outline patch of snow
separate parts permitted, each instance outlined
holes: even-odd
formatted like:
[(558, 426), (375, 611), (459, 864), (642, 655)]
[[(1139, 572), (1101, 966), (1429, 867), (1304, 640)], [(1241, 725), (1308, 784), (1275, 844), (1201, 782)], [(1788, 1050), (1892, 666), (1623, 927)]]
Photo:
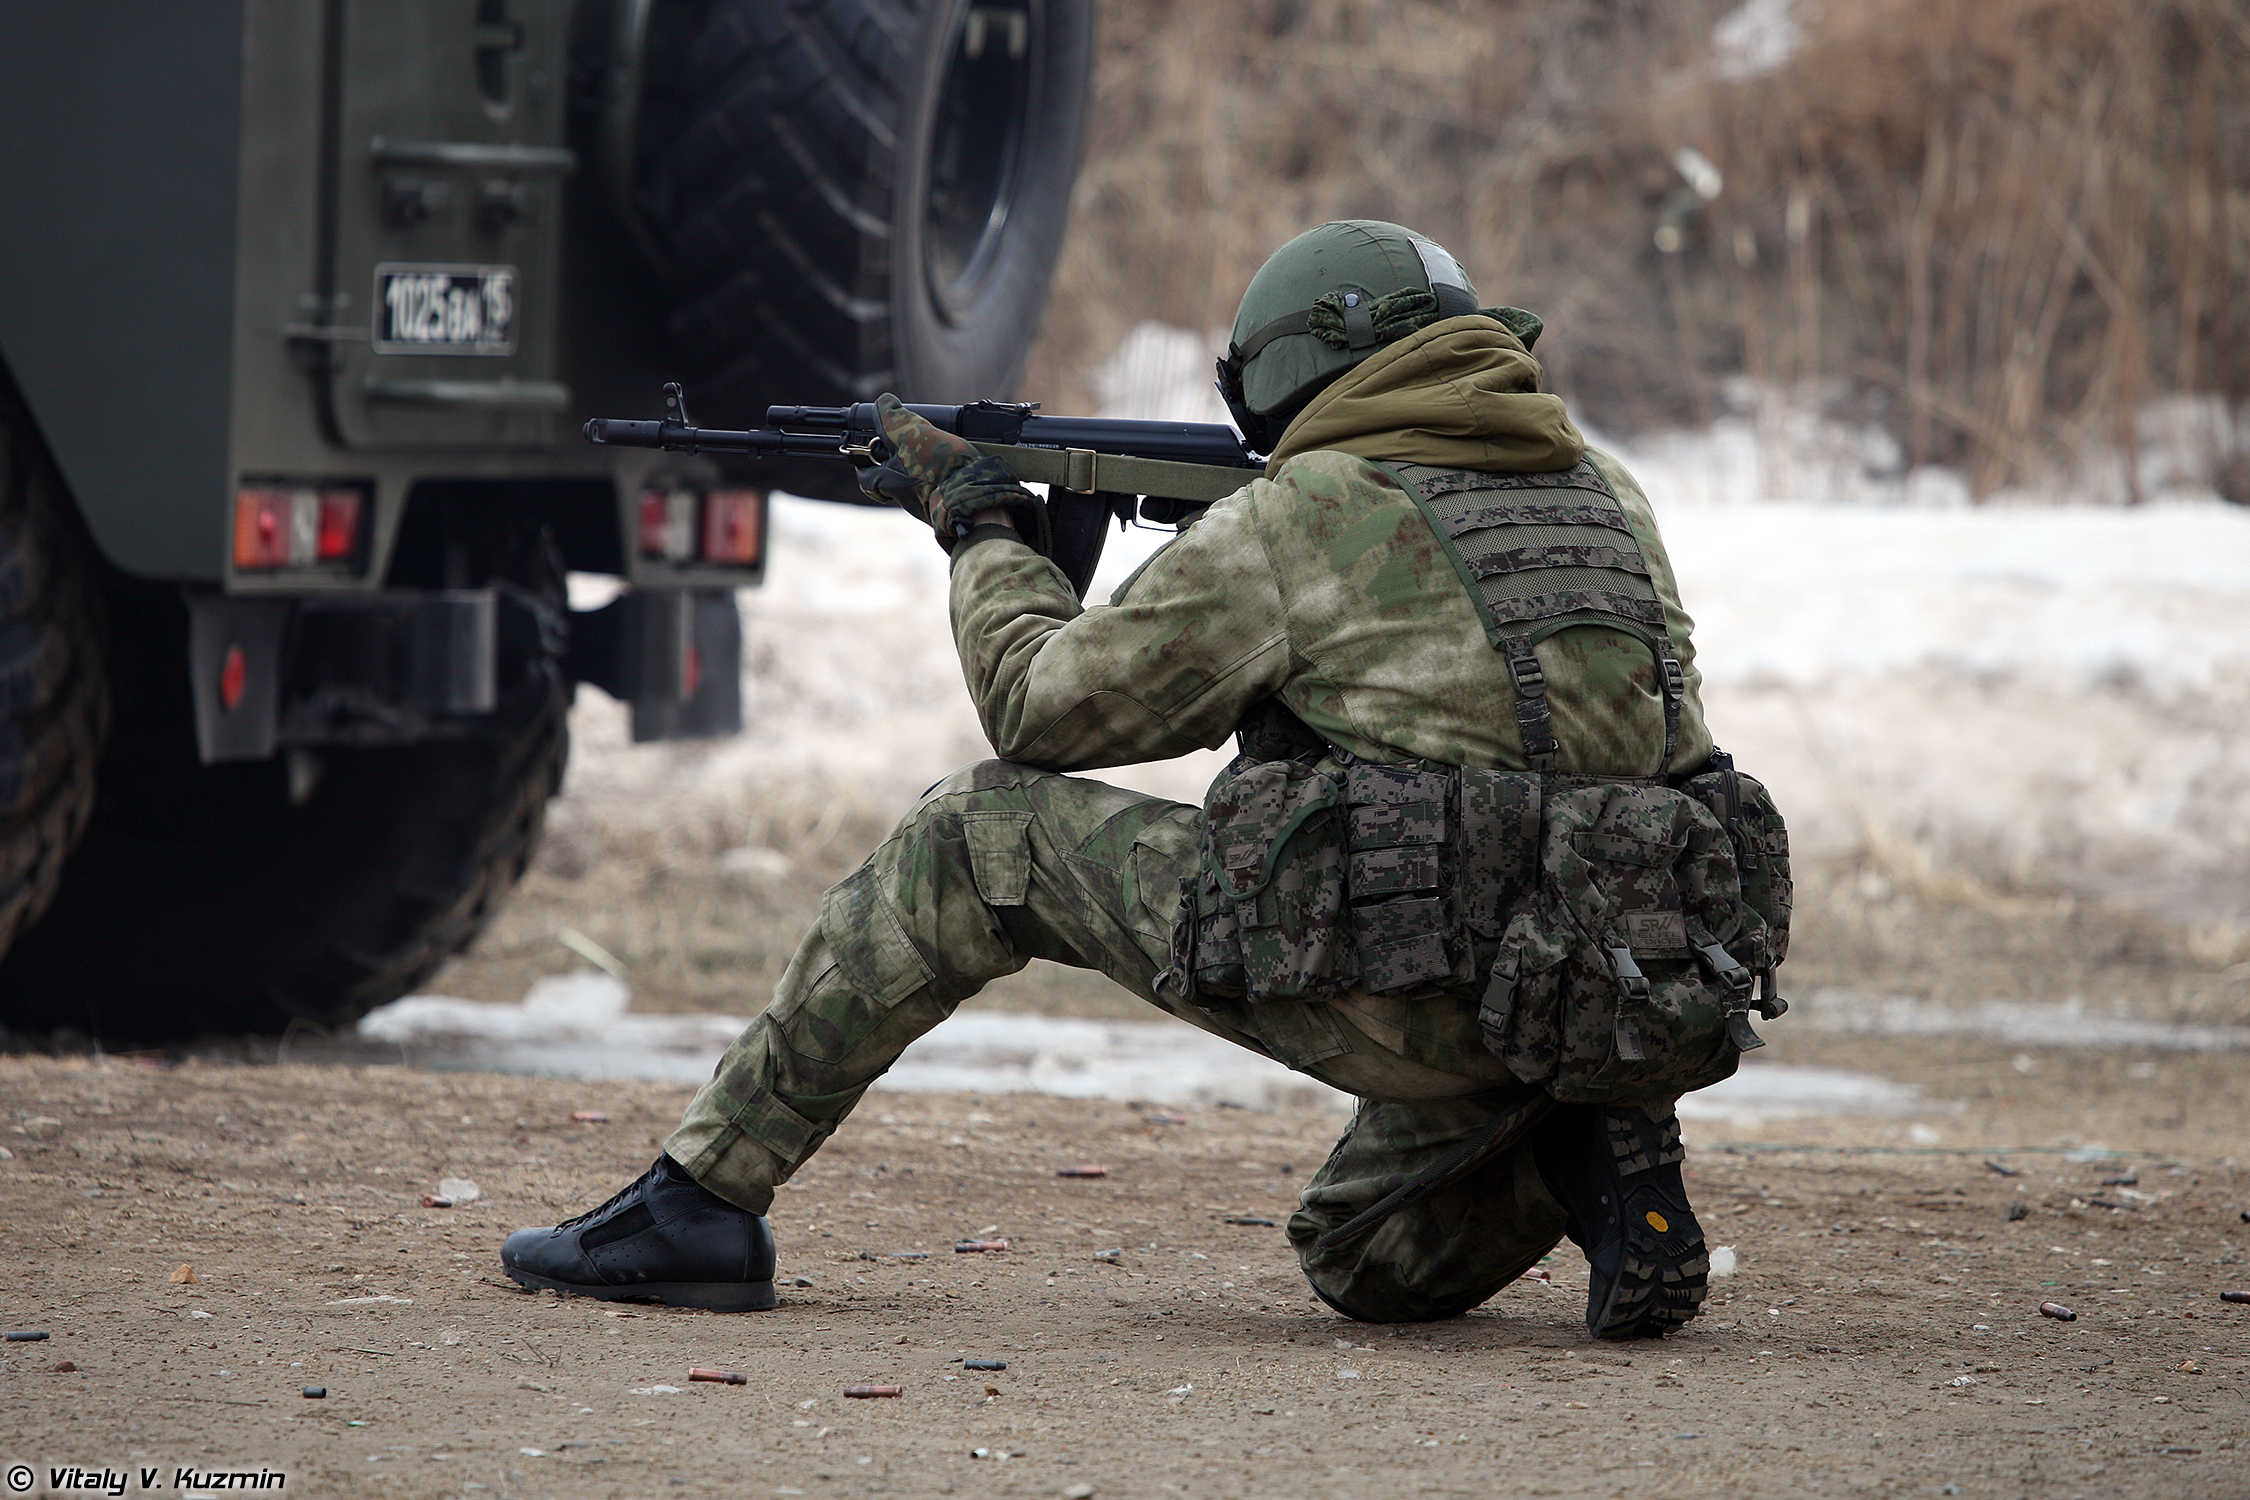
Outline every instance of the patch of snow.
[(1150, 321), (1137, 325), (1123, 338), (1117, 351), (1092, 374), (1097, 397), (1097, 416), (1111, 418), (1229, 423), (1229, 414), (1215, 387), (1215, 363), (1225, 353), (1228, 335), (1224, 330), (1207, 335)]
[(1798, 0), (1747, 0), (1715, 22), (1712, 33), (1713, 69), (1720, 78), (1730, 81), (1742, 81), (1776, 70), (1801, 46), (1805, 32), (1798, 14)]
[[(1349, 1096), (1176, 1020), (1102, 1021), (966, 1009), (914, 1043), (875, 1087), (926, 1092), (1011, 1093), (1265, 1109), (1311, 1105), (1346, 1111)], [(443, 1060), (519, 1072), (699, 1082), (709, 1077), (721, 1053), (747, 1023), (743, 1018), (718, 1015), (561, 1016), (553, 1010), (417, 995), (380, 1008), (361, 1023), (361, 1036), (414, 1047), (423, 1061)], [(1681, 1101), (1684, 1120), (1752, 1122), (1807, 1115), (1910, 1113), (1931, 1108), (1913, 1090), (1875, 1077), (1836, 1070), (1752, 1062), (1732, 1078)]]
[(1853, 1114), (1899, 1115), (1932, 1109), (1916, 1088), (1869, 1075), (1836, 1069), (1746, 1061), (1732, 1077), (1680, 1098), (1677, 1112), (1685, 1122), (1724, 1121), (1740, 1125), (1793, 1117)]
[[(2250, 1027), (2173, 1024), (2100, 1011), (2080, 997), (2054, 1002), (2015, 1001), (1939, 1002), (1905, 996), (1872, 994), (1841, 987), (1827, 987), (1807, 993), (1791, 1010), (1789, 1024), (1817, 1031), (1855, 1035), (1916, 1036), (1964, 1036), (2045, 1047), (2080, 1047), (2109, 1050), (2126, 1048), (2190, 1052), (2250, 1052)], [(2031, 1058), (2019, 1059), (2018, 1071), (2032, 1072)]]

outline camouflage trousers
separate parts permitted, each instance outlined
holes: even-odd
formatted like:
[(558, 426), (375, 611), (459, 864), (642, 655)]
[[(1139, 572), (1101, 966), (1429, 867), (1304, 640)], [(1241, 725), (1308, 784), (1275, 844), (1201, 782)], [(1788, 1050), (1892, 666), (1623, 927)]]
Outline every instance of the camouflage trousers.
[(1200, 863), (1201, 809), (1079, 778), (988, 760), (933, 787), (861, 869), (825, 894), (820, 919), (798, 948), (769, 1006), (729, 1049), (665, 1148), (710, 1190), (759, 1213), (902, 1052), (986, 984), (1039, 958), (1094, 970), (1180, 1019), (1360, 1097), (1351, 1125), (1303, 1194), (1287, 1232), (1315, 1289), (1341, 1312), (1373, 1322), (1454, 1317), (1494, 1295), (1558, 1243), (1565, 1218), (1520, 1144), (1420, 1200), (1351, 1243), (1320, 1252), (1313, 1241), (1377, 1202), (1524, 1099), (1526, 1092), (1483, 1047), (1472, 1004), (1387, 1003), (1365, 996), (1332, 1003), (1187, 1001), (1157, 979), (1170, 964), (1182, 883)]

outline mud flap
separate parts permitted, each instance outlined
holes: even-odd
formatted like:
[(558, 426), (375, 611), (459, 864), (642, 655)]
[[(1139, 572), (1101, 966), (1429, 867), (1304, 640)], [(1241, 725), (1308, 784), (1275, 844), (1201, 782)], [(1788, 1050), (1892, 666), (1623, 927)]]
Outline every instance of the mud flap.
[(741, 729), (741, 623), (733, 589), (705, 590), (629, 591), (598, 610), (572, 613), (567, 665), (572, 679), (590, 682), (632, 706), (632, 738), (638, 742), (732, 735)]

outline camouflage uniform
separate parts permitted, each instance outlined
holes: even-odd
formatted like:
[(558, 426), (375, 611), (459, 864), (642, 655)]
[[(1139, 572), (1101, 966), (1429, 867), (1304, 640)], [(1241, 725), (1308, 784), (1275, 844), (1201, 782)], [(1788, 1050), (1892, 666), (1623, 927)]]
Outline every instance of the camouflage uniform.
[[(1057, 569), (1003, 530), (979, 527), (955, 545), (951, 596), (955, 638), (984, 728), (999, 755), (935, 786), (862, 869), (833, 889), (768, 1007), (729, 1051), (666, 1148), (707, 1187), (758, 1213), (905, 1048), (986, 983), (1040, 958), (1093, 969), (1184, 1020), (1362, 1098), (1352, 1125), (1305, 1192), (1288, 1231), (1317, 1290), (1354, 1316), (1386, 1321), (1452, 1316), (1490, 1297), (1559, 1241), (1565, 1217), (1520, 1146), (1335, 1250), (1319, 1253), (1312, 1243), (1472, 1136), (1527, 1093), (1481, 1040), (1474, 1000), (1409, 1002), (1356, 993), (1333, 1001), (1254, 1005), (1160, 990), (1184, 886), (1201, 861), (1201, 809), (1054, 773), (1162, 758), (1223, 743), (1257, 704), (1273, 698), (1334, 745), (1366, 759), (1522, 769), (1511, 681), (1431, 528), (1379, 460), (1526, 472), (1564, 470), (1589, 455), (1618, 495), (1655, 581), (1688, 685), (1673, 768), (1696, 766), (1708, 753), (1686, 618), (1648, 502), (1619, 463), (1585, 449), (1524, 345), (1494, 319), (1474, 315), (1441, 320), (1353, 367), (1294, 420), (1267, 473), (1212, 509), (1122, 586), (1109, 607), (1081, 608)], [(1585, 625), (1539, 643), (1564, 772), (1647, 776), (1662, 757), (1660, 690), (1647, 645), (1616, 630)]]

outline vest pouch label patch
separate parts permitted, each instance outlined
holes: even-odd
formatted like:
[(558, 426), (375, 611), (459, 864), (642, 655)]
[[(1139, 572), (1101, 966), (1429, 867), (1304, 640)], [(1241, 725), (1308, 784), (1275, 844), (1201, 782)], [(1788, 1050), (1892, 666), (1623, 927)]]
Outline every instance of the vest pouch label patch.
[(1686, 951), (1689, 947), (1684, 914), (1678, 911), (1645, 911), (1624, 914), (1622, 924), (1628, 945), (1633, 950), (1645, 951), (1650, 950)]

